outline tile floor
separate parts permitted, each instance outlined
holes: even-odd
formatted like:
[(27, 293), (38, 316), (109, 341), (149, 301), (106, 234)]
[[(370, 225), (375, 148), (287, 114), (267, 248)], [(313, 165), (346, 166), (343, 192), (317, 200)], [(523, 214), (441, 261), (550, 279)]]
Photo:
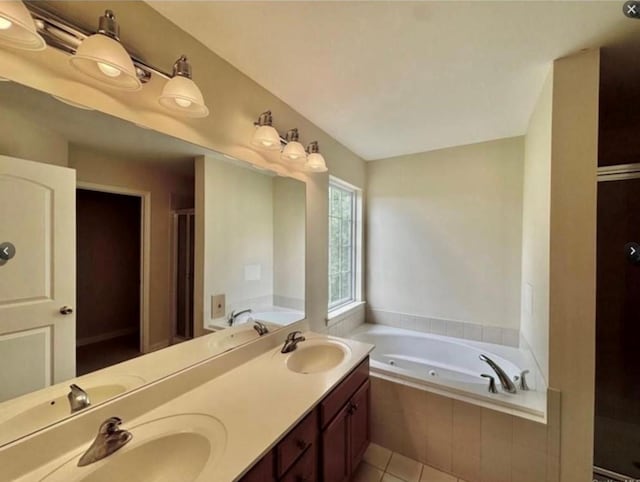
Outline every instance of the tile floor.
[(364, 455), (363, 460), (353, 477), (352, 482), (465, 482), (461, 479), (458, 479), (454, 476), (440, 471), (397, 453), (390, 452), (390, 450), (373, 443), (371, 443)]

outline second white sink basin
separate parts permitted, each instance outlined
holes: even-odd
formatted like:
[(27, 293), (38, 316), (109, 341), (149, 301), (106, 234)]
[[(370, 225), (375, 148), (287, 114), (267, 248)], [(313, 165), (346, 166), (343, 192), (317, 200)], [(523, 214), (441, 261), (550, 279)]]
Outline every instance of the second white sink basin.
[(336, 367), (346, 359), (350, 352), (349, 346), (333, 340), (316, 340), (312, 339), (307, 341), (299, 343), (296, 350), (289, 355), (286, 361), (286, 365), (288, 369), (294, 372), (304, 374), (311, 374), (325, 372)]
[(120, 450), (101, 460), (84, 467), (77, 467), (78, 460), (86, 448), (62, 464), (42, 480), (42, 482), (111, 482), (117, 480), (143, 482), (168, 482), (172, 481), (191, 482), (208, 480), (207, 471), (219, 460), (225, 449), (227, 437), (225, 428), (219, 420), (210, 416), (199, 414), (185, 414), (158, 419), (129, 428), (124, 422), (121, 428), (129, 430), (133, 435), (132, 440)]

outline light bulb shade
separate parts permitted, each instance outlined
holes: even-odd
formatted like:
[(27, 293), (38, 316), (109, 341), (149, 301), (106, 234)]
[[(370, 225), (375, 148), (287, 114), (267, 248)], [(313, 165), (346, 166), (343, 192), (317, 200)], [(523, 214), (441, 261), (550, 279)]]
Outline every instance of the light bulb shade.
[(324, 157), (318, 152), (313, 152), (308, 155), (306, 165), (307, 169), (313, 172), (324, 172), (328, 171)]
[(172, 111), (186, 116), (199, 118), (208, 116), (209, 111), (204, 102), (203, 96), (197, 85), (189, 78), (178, 75), (169, 80), (163, 88), (162, 93), (159, 99), (160, 104)]
[(290, 161), (303, 164), (306, 160), (306, 152), (303, 145), (296, 141), (289, 141), (282, 151), (281, 158), (284, 160)]
[(74, 55), (70, 57), (70, 63), (80, 71), (106, 85), (120, 90), (131, 91), (138, 91), (141, 87), (141, 83), (137, 76), (136, 71), (130, 56), (125, 49), (118, 41), (103, 34), (97, 33), (84, 39)]
[(31, 15), (21, 0), (4, 0), (0, 2), (0, 44), (11, 47), (20, 49), (37, 51), (46, 49), (46, 43), (42, 37), (37, 33), (36, 27)]
[(276, 129), (271, 126), (267, 125), (263, 125), (258, 127), (255, 131), (252, 139), (251, 144), (262, 149), (271, 150), (279, 150), (281, 146), (280, 137)]

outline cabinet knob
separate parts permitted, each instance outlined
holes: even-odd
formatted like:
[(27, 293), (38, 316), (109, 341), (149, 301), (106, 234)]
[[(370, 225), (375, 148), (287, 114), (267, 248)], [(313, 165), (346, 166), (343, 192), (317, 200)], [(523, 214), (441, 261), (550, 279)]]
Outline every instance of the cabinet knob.
[(296, 443), (296, 447), (302, 450), (306, 449), (307, 445), (307, 443), (302, 439), (297, 439), (295, 443)]

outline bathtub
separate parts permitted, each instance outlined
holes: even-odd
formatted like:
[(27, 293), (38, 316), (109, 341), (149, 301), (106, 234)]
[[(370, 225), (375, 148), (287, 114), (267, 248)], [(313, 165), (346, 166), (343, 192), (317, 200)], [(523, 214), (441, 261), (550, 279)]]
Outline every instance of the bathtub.
[[(375, 324), (365, 324), (357, 327), (348, 338), (376, 345), (371, 355), (371, 371), (373, 375), (418, 387), (457, 399), (539, 421), (546, 418), (546, 387), (536, 387), (538, 378), (535, 363), (526, 351), (511, 347), (467, 340)], [(499, 381), (490, 367), (478, 358), (482, 353), (492, 359), (513, 379), (528, 369), (527, 382), (531, 390), (508, 394), (501, 389)], [(480, 374), (494, 375), (499, 394), (488, 393), (488, 380)]]

